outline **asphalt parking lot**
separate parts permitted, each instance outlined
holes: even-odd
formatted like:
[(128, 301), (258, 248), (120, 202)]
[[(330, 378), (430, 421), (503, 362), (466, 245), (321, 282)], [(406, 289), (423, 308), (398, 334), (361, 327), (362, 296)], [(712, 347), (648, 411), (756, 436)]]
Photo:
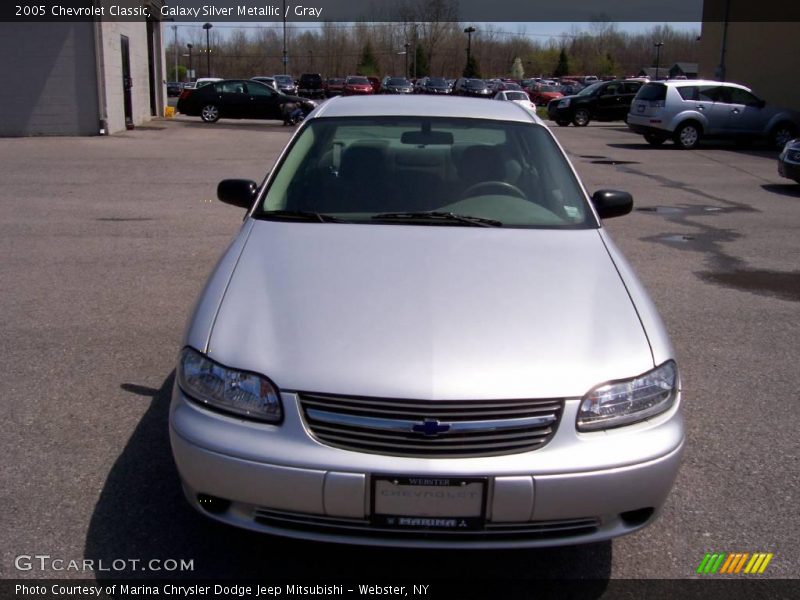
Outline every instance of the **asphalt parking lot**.
[[(343, 577), (412, 575), (420, 579), (462, 576), (524, 579), (541, 577), (618, 578), (692, 578), (705, 552), (774, 552), (765, 577), (795, 578), (800, 569), (800, 476), (795, 409), (800, 399), (800, 235), (800, 186), (776, 175), (776, 151), (719, 144), (688, 152), (670, 145), (652, 149), (620, 124), (553, 128), (590, 192), (606, 187), (631, 191), (637, 209), (606, 225), (651, 293), (672, 336), (682, 370), (688, 438), (683, 466), (663, 516), (649, 529), (608, 543), (543, 550), (466, 552), (378, 549), (307, 543), (261, 536), (220, 526), (196, 514), (182, 498), (166, 435), (167, 405), (184, 323), (210, 269), (240, 224), (243, 212), (215, 201), (216, 182), (229, 176), (261, 180), (291, 132), (278, 122), (224, 121), (211, 125), (180, 116), (110, 137), (1, 139), (0, 242), (2, 365), (0, 404), (6, 425), (0, 440), (3, 512), (1, 577), (91, 577), (91, 572), (15, 568), (17, 556), (43, 554), (66, 560), (193, 559), (194, 571), (169, 576), (210, 577)], [(161, 576), (165, 573), (122, 571), (94, 576)]]

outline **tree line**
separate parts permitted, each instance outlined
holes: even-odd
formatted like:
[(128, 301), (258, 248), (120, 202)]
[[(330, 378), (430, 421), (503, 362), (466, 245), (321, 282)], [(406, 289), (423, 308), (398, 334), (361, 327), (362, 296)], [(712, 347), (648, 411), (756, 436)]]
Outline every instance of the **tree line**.
[[(447, 0), (435, 0), (426, 7), (439, 6), (440, 13), (421, 15), (429, 20), (418, 20), (419, 15), (408, 15), (404, 21), (368, 23), (325, 23), (309, 27), (288, 23), (285, 30), (281, 23), (228, 28), (220, 24), (209, 31), (210, 58), (206, 50), (206, 33), (201, 26), (181, 26), (178, 31), (178, 80), (185, 80), (190, 58), (197, 77), (206, 76), (209, 63), (211, 76), (238, 78), (286, 73), (296, 76), (305, 72), (321, 73), (325, 77), (353, 75), (391, 75), (459, 77), (467, 70), (477, 77), (547, 77), (558, 75), (628, 76), (637, 74), (642, 68), (656, 66), (656, 43), (662, 43), (658, 64), (666, 69), (676, 62), (698, 63), (699, 45), (697, 31), (677, 30), (666, 25), (659, 25), (640, 33), (625, 32), (616, 23), (602, 22), (591, 23), (588, 31), (574, 28), (555, 37), (548, 37), (520, 28), (516, 31), (503, 30), (499, 24), (478, 25), (469, 37), (464, 31), (468, 24), (447, 20), (453, 16), (446, 11)], [(171, 80), (175, 80), (174, 61), (176, 47), (173, 36), (167, 35), (166, 61)], [(284, 38), (287, 61), (284, 69)], [(468, 68), (468, 40), (470, 63)]]

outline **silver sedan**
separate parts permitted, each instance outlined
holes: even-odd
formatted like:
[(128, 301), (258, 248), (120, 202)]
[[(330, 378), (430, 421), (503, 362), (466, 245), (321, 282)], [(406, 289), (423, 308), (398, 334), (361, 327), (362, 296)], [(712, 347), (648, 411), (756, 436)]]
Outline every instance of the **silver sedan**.
[(382, 96), (334, 99), (316, 109), (299, 128), (264, 183), (226, 179), (217, 188), (221, 201), (248, 209), (244, 224), (212, 273), (196, 305), (180, 353), (170, 415), (171, 446), (188, 502), (208, 517), (243, 528), (291, 537), (362, 544), (443, 547), (527, 547), (593, 542), (636, 531), (655, 520), (676, 478), (684, 439), (679, 373), (667, 333), (648, 295), (600, 222), (632, 210), (632, 198), (625, 192), (601, 189), (589, 197), (552, 133), (534, 114), (513, 103), (459, 98)]

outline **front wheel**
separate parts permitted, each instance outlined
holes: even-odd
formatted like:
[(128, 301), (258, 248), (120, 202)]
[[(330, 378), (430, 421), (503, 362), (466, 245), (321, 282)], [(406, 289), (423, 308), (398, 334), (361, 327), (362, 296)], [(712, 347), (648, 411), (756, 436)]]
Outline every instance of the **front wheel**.
[(666, 140), (666, 136), (661, 134), (651, 132), (644, 134), (644, 138), (650, 145), (655, 146), (661, 146)]
[(588, 125), (590, 121), (590, 115), (588, 110), (584, 109), (579, 109), (575, 111), (573, 118), (573, 124), (578, 127), (583, 127)]
[(203, 106), (201, 110), (201, 118), (204, 122), (209, 123), (213, 123), (219, 120), (220, 116), (219, 109), (216, 105), (212, 104), (208, 104)]
[(674, 138), (675, 142), (680, 148), (689, 150), (697, 147), (701, 138), (701, 131), (698, 125), (694, 123), (685, 123), (676, 130)]

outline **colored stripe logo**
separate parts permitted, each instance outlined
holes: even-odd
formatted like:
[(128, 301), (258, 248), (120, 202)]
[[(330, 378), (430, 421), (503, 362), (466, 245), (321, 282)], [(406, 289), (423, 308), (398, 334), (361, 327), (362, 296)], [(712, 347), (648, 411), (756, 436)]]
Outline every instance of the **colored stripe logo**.
[(774, 555), (773, 553), (747, 553), (740, 552), (736, 553), (706, 553), (696, 571), (699, 574), (763, 574)]

